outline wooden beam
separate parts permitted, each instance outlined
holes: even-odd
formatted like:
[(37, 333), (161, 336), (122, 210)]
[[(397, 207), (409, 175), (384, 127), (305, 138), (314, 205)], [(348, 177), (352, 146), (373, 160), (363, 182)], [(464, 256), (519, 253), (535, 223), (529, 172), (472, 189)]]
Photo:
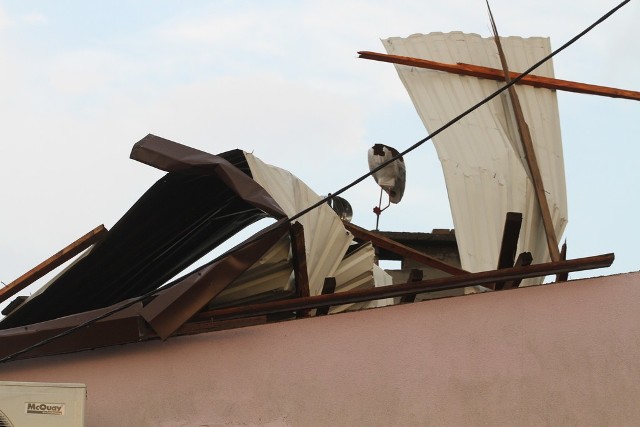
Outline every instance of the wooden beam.
[[(525, 120), (524, 116), (515, 87), (511, 85), (508, 89), (512, 108), (516, 119), (518, 131), (525, 155), (530, 174), (544, 227), (550, 257), (552, 261), (559, 261), (560, 257), (557, 240), (543, 181), (541, 174), (529, 128)], [(511, 81), (509, 74), (508, 65), (501, 44), (499, 35), (490, 9), (489, 10), (490, 19), (499, 56), (503, 69), (503, 74), (507, 83)]]
[(100, 240), (107, 231), (104, 225), (100, 225), (69, 245), (50, 257), (9, 284), (5, 287), (0, 289), (0, 302), (4, 301), (22, 290), (37, 280), (72, 258), (93, 244)]
[(400, 297), (410, 294), (455, 289), (470, 286), (485, 285), (489, 283), (550, 275), (566, 271), (577, 271), (608, 267), (614, 261), (614, 253), (591, 257), (512, 268), (453, 276), (410, 283), (391, 285), (381, 287), (339, 292), (338, 293), (275, 301), (264, 303), (206, 311), (197, 314), (194, 319), (209, 319), (218, 320), (226, 318), (234, 318), (286, 312), (292, 312), (303, 309), (310, 309), (335, 305), (350, 304), (380, 299)]
[(429, 256), (421, 252), (390, 239), (383, 236), (378, 233), (366, 230), (351, 223), (343, 221), (345, 228), (352, 233), (355, 238), (366, 241), (371, 241), (374, 246), (378, 246), (397, 254), (403, 257), (408, 258), (420, 263), (448, 273), (454, 275), (466, 274), (468, 272), (460, 268), (451, 265)]
[[(519, 267), (528, 266), (532, 264), (533, 258), (531, 252), (522, 252), (518, 257), (515, 262), (514, 267)], [(505, 290), (519, 287), (523, 279), (513, 279), (515, 280), (506, 281), (504, 288)]]
[[(423, 271), (420, 269), (412, 269), (408, 278), (407, 283), (417, 282), (423, 280)], [(415, 302), (416, 294), (409, 294), (401, 297), (400, 302), (403, 303), (410, 303)]]
[[(373, 60), (447, 72), (465, 76), (469, 76), (505, 82), (504, 73), (500, 70), (493, 68), (463, 63), (451, 64), (416, 58), (365, 51), (358, 52), (360, 58)], [(636, 91), (615, 88), (582, 83), (528, 74), (516, 83), (541, 88), (579, 93), (640, 101), (640, 92)], [(510, 72), (509, 77), (516, 80), (522, 73)]]
[[(334, 294), (336, 286), (336, 282), (335, 277), (327, 277), (324, 282), (322, 291), (322, 295), (329, 295)], [(320, 316), (327, 315), (331, 306), (327, 305), (317, 308), (316, 312), (316, 316)]]
[[(507, 212), (505, 222), (500, 253), (498, 262), (497, 269), (509, 268), (514, 266), (517, 248), (522, 221), (522, 214), (517, 212)], [(495, 290), (502, 290), (506, 282), (502, 281), (501, 282), (497, 282), (491, 286)]]
[[(304, 233), (303, 226), (300, 222), (295, 222), (290, 226), (291, 243), (293, 267), (297, 296), (300, 297), (305, 297), (310, 296), (306, 255)], [(298, 318), (303, 317), (307, 317), (309, 314), (309, 310), (302, 310), (295, 314)]]
[[(569, 274), (570, 273), (567, 272), (556, 275), (556, 282), (564, 282), (568, 280), (568, 276)], [(567, 248), (566, 239), (562, 246), (561, 250), (560, 255), (561, 260), (566, 260), (567, 252)]]

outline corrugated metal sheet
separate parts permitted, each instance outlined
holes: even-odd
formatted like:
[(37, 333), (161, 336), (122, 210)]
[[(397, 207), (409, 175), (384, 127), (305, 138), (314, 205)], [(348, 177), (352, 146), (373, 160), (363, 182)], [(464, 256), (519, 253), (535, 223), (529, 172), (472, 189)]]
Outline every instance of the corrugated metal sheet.
[[(308, 270), (310, 295), (317, 295), (321, 293), (325, 277), (333, 277), (338, 267), (342, 261), (352, 240), (352, 235), (344, 227), (341, 220), (329, 206), (325, 204), (299, 218), (304, 228), (305, 246)], [(263, 187), (289, 217), (290, 217), (322, 199), (302, 181), (286, 170), (266, 164), (256, 157), (249, 153), (245, 154), (253, 179)]]
[[(523, 213), (523, 222), (517, 252), (531, 251), (536, 263), (547, 261), (549, 257), (545, 235), (532, 184), (517, 134), (517, 129), (510, 106), (510, 101), (505, 93), (469, 115), (436, 137), (434, 141), (444, 172), (463, 268), (472, 272), (496, 269), (506, 213), (510, 211)], [(560, 239), (567, 222), (567, 207), (564, 168), (557, 100), (555, 91), (518, 85), (517, 90), (525, 117), (530, 129), (546, 191), (556, 235)], [(426, 128), (432, 132), (503, 85), (494, 81), (405, 66), (397, 64), (396, 68)], [(502, 69), (494, 40), (482, 38), (477, 34), (449, 33), (435, 33), (383, 40), (387, 53), (450, 63), (460, 62)], [(548, 38), (529, 38), (509, 37), (500, 39), (511, 71), (522, 72), (551, 51)], [(553, 67), (550, 61), (536, 70), (535, 74), (553, 77)]]
[[(335, 272), (336, 284), (336, 292), (340, 292), (384, 286), (393, 284), (393, 280), (391, 276), (375, 264), (375, 250), (371, 242), (368, 242), (348, 255), (343, 261)], [(357, 310), (382, 306), (393, 303), (393, 299), (387, 299), (379, 301), (375, 300), (366, 302), (336, 306), (330, 308), (329, 313), (332, 314), (349, 310)]]
[(290, 235), (285, 235), (253, 265), (239, 277), (231, 283), (209, 303), (209, 308), (220, 308), (228, 306), (267, 300), (271, 297), (281, 295), (286, 292), (295, 292), (295, 279), (293, 275), (293, 268), (290, 247)]
[(285, 219), (271, 225), (232, 249), (227, 253), (177, 280), (156, 295), (154, 299), (141, 310), (140, 314), (164, 340), (168, 337), (219, 294), (231, 283), (236, 280), (245, 272), (253, 266), (289, 234), (289, 227)]
[[(367, 242), (344, 258), (335, 272), (336, 286), (335, 292), (341, 292), (374, 287), (374, 280), (372, 268), (375, 260), (375, 251), (371, 243)], [(341, 312), (348, 310), (355, 310), (363, 308), (369, 303), (358, 303), (330, 307), (330, 314)]]

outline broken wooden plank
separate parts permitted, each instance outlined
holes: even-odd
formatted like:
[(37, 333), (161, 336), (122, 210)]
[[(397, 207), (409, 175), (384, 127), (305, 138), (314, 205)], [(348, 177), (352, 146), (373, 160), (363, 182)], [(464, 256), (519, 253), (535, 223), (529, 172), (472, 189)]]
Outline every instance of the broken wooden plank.
[(381, 287), (339, 292), (338, 293), (275, 301), (265, 303), (205, 311), (197, 314), (194, 319), (216, 319), (243, 317), (294, 311), (335, 305), (350, 304), (387, 298), (401, 297), (407, 294), (449, 290), (470, 286), (484, 285), (498, 281), (521, 280), (527, 278), (543, 276), (569, 271), (579, 271), (607, 267), (611, 265), (615, 257), (613, 253), (571, 260), (545, 263), (541, 264), (475, 273), (471, 273), (410, 283), (391, 285)]
[[(520, 254), (515, 262), (514, 267), (519, 267), (528, 266), (532, 264), (533, 258), (531, 252), (524, 252)], [(523, 279), (513, 279), (515, 280), (506, 281), (505, 283), (504, 290), (508, 289), (515, 288), (519, 287)]]
[[(560, 261), (557, 239), (544, 187), (544, 182), (542, 178), (535, 152), (534, 146), (528, 125), (525, 120), (524, 116), (515, 87), (510, 85), (508, 92), (511, 102), (511, 106), (514, 113), (517, 124), (518, 132), (524, 152), (531, 179), (542, 219), (551, 261)], [(503, 68), (503, 74), (506, 82), (510, 83), (509, 71), (507, 62), (502, 47), (497, 29), (490, 8), (489, 9), (489, 14), (499, 57)]]
[[(564, 282), (568, 280), (569, 272), (564, 272), (566, 273), (561, 273), (556, 275), (556, 282)], [(560, 255), (561, 260), (566, 260), (567, 252), (567, 248), (566, 239), (562, 246), (561, 250)]]
[[(296, 285), (296, 292), (298, 297), (305, 297), (310, 296), (307, 265), (306, 257), (305, 244), (303, 225), (299, 222), (295, 222), (290, 226), (291, 243), (294, 277)], [(306, 317), (309, 315), (309, 310), (302, 310), (296, 313), (297, 318)]]
[(453, 266), (393, 240), (385, 237), (375, 232), (369, 231), (348, 222), (343, 222), (346, 229), (352, 233), (355, 238), (360, 240), (369, 241), (375, 246), (381, 247), (397, 254), (403, 257), (408, 258), (425, 265), (453, 275), (467, 274), (468, 272), (460, 268)]
[[(360, 58), (440, 71), (498, 81), (505, 81), (504, 74), (501, 70), (493, 68), (463, 63), (449, 64), (423, 59), (365, 51), (358, 52)], [(640, 92), (635, 91), (588, 84), (529, 74), (523, 77), (516, 84), (526, 85), (541, 88), (579, 93), (640, 101)], [(512, 80), (520, 77), (521, 73), (510, 72), (509, 76)]]
[(505, 219), (505, 223), (503, 232), (501, 248), (497, 268), (499, 269), (512, 267), (515, 261), (517, 248), (523, 217), (521, 213), (517, 212), (507, 212)]
[[(335, 291), (336, 285), (336, 281), (335, 277), (327, 277), (324, 282), (321, 296), (322, 295), (332, 295)], [(329, 305), (317, 308), (316, 312), (316, 316), (320, 316), (327, 315), (331, 306)]]
[(4, 301), (22, 290), (37, 280), (50, 272), (75, 256), (93, 244), (100, 240), (107, 231), (104, 225), (100, 225), (69, 245), (50, 257), (9, 284), (5, 287), (0, 289), (0, 302)]
[[(420, 269), (412, 269), (408, 278), (407, 283), (417, 282), (423, 280), (423, 271)], [(405, 295), (401, 297), (400, 302), (403, 303), (410, 303), (415, 302), (416, 294), (408, 294), (410, 295)]]
[[(522, 221), (522, 214), (517, 212), (507, 212), (505, 222), (497, 269), (509, 268), (514, 266), (517, 248)], [(502, 282), (497, 282), (489, 287), (495, 290), (500, 290), (504, 288), (505, 282), (501, 281)]]

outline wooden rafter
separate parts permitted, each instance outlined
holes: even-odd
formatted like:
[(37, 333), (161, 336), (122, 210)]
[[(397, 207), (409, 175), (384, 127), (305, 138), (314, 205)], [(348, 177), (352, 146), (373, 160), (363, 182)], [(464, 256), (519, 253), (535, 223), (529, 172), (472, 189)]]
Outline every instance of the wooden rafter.
[[(562, 246), (560, 253), (560, 257), (562, 261), (567, 259), (567, 246), (566, 241), (565, 241)], [(556, 282), (564, 282), (568, 280), (569, 273), (567, 272), (556, 275)]]
[[(506, 215), (501, 247), (497, 268), (500, 269), (513, 267), (514, 265), (521, 226), (522, 222), (522, 214), (515, 212), (508, 212)], [(502, 281), (490, 286), (495, 290), (500, 290), (504, 288), (505, 282)]]
[[(407, 283), (417, 282), (423, 280), (423, 271), (420, 269), (412, 269), (410, 273), (408, 280), (407, 278)], [(414, 302), (416, 298), (416, 294), (408, 294), (410, 295), (405, 295), (401, 297), (400, 302), (403, 303), (410, 303)]]
[[(518, 257), (515, 262), (514, 267), (522, 267), (531, 265), (533, 258), (531, 252), (522, 252)], [(523, 279), (515, 279), (505, 282), (504, 288), (505, 290), (519, 287)]]
[[(306, 257), (305, 244), (303, 225), (298, 222), (294, 222), (290, 228), (291, 244), (293, 267), (294, 275), (296, 286), (296, 292), (298, 297), (303, 297), (310, 296), (307, 265)], [(309, 311), (307, 310), (302, 310), (297, 313), (297, 317), (308, 317)]]
[[(358, 52), (360, 58), (421, 68), (447, 72), (460, 75), (469, 76), (499, 81), (505, 81), (504, 72), (498, 69), (464, 63), (450, 64), (417, 58), (366, 51)], [(626, 99), (640, 101), (640, 92), (603, 86), (582, 83), (578, 82), (533, 75), (529, 74), (520, 79), (517, 84), (562, 91)], [(510, 79), (517, 79), (521, 74), (516, 72), (509, 72)]]
[(0, 302), (4, 301), (22, 290), (37, 280), (50, 272), (75, 256), (93, 244), (100, 240), (107, 231), (104, 225), (100, 225), (80, 238), (64, 248), (24, 274), (0, 290)]
[(410, 283), (398, 284), (366, 289), (359, 289), (329, 294), (275, 301), (264, 303), (199, 312), (194, 318), (195, 322), (199, 319), (208, 319), (219, 320), (227, 318), (243, 317), (297, 311), (303, 309), (311, 309), (326, 306), (350, 304), (378, 299), (401, 297), (408, 294), (448, 290), (471, 286), (484, 285), (501, 281), (519, 280), (532, 277), (537, 277), (569, 271), (577, 271), (609, 267), (615, 258), (613, 253), (571, 260), (530, 265), (525, 267), (518, 267), (475, 273), (471, 273)]
[[(530, 132), (523, 113), (516, 90), (515, 86), (509, 86), (508, 91), (511, 102), (511, 106), (514, 113), (521, 142), (525, 155), (535, 193), (544, 227), (549, 253), (552, 261), (560, 261), (560, 254), (558, 248), (558, 243), (546, 195), (543, 181)], [(508, 84), (511, 80), (507, 62), (504, 54), (495, 22), (489, 8), (490, 19), (499, 56), (503, 69), (503, 75)]]
[(447, 273), (454, 275), (466, 274), (468, 272), (460, 268), (453, 266), (393, 240), (385, 237), (378, 233), (366, 230), (351, 223), (343, 221), (345, 228), (352, 233), (355, 238), (366, 241), (371, 241), (374, 246), (381, 247), (404, 257)]
[[(326, 277), (324, 281), (323, 287), (321, 295), (329, 295), (334, 294), (336, 287), (337, 283), (335, 277)], [(316, 311), (316, 316), (320, 316), (327, 315), (331, 306), (327, 305), (326, 306), (318, 307)]]

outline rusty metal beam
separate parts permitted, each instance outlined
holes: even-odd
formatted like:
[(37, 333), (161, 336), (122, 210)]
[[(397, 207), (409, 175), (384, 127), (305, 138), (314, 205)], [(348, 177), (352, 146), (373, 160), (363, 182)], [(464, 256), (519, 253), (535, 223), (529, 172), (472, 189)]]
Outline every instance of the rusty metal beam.
[(468, 272), (460, 268), (451, 265), (429, 256), (421, 252), (390, 239), (383, 236), (378, 233), (366, 230), (351, 223), (344, 221), (344, 225), (347, 230), (351, 232), (356, 239), (367, 241), (371, 241), (374, 246), (378, 246), (402, 256), (431, 267), (448, 273), (454, 275), (466, 274)]
[(326, 306), (357, 303), (379, 299), (400, 297), (408, 294), (447, 290), (470, 286), (484, 285), (498, 281), (504, 281), (543, 276), (569, 271), (577, 271), (608, 267), (614, 261), (614, 253), (563, 261), (545, 263), (541, 264), (475, 273), (471, 273), (411, 283), (400, 284), (374, 288), (340, 292), (339, 293), (276, 301), (265, 303), (200, 312), (194, 319), (218, 319), (253, 316), (276, 313), (291, 312), (303, 309), (311, 309)]
[[(358, 52), (360, 58), (410, 66), (414, 67), (447, 72), (465, 76), (469, 76), (505, 82), (504, 73), (500, 70), (493, 68), (464, 63), (450, 64), (416, 58), (365, 51)], [(526, 75), (517, 84), (526, 85), (541, 88), (579, 93), (640, 101), (640, 92), (596, 85), (533, 75)], [(509, 72), (509, 78), (514, 79), (519, 77), (521, 73)]]
[(22, 290), (37, 280), (55, 269), (101, 239), (107, 231), (104, 225), (100, 225), (33, 268), (0, 290), (0, 302), (4, 301)]

